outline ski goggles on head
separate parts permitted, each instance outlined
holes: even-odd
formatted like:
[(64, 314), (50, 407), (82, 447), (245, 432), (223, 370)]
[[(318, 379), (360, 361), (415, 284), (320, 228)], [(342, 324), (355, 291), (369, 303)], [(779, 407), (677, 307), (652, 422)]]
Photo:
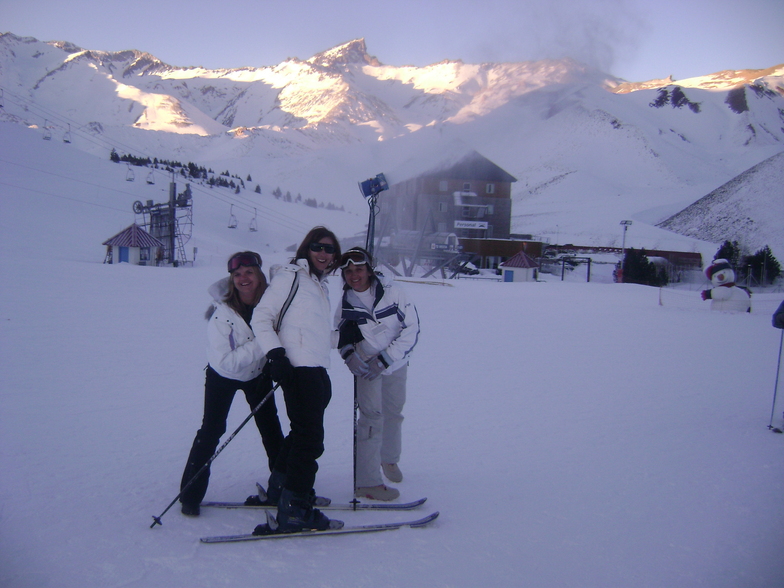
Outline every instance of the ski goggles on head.
[(357, 266), (362, 265), (368, 265), (368, 269), (370, 269), (370, 261), (367, 255), (360, 251), (348, 251), (342, 256), (340, 266), (339, 266), (341, 270), (345, 270), (350, 263)]
[(324, 251), (328, 254), (334, 254), (336, 250), (335, 246), (331, 244), (320, 243), (316, 242), (310, 242), (309, 247), (310, 251), (315, 252), (319, 252)]
[(248, 253), (241, 253), (230, 258), (227, 265), (229, 274), (230, 273), (234, 272), (242, 266), (251, 267), (261, 267), (262, 261), (258, 254)]

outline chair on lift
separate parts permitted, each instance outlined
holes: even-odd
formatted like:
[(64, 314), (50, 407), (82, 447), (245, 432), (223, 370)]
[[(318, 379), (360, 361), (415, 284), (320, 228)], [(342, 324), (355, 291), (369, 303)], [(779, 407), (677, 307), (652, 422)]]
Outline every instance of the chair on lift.
[(238, 224), (238, 223), (237, 219), (233, 213), (233, 205), (234, 204), (230, 205), (230, 217), (229, 221), (228, 228), (233, 229), (237, 228)]

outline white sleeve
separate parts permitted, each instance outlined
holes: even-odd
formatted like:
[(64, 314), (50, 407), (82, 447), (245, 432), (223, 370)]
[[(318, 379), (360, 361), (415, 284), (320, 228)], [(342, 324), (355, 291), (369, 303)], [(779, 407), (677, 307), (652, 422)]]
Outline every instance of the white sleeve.
[(294, 266), (286, 266), (276, 273), (271, 282), (254, 311), (251, 324), (257, 342), (264, 354), (268, 353), (272, 349), (283, 346), (274, 328), (275, 323), (284, 304), (291, 290), (295, 274)]
[(390, 364), (404, 359), (408, 357), (417, 343), (419, 338), (420, 328), (418, 313), (413, 303), (409, 301), (403, 290), (395, 286), (399, 316), (401, 323), (401, 331), (397, 336), (384, 351), (391, 361)]
[(239, 333), (234, 324), (236, 320), (243, 320), (238, 314), (235, 318), (224, 312), (215, 311), (208, 325), (208, 360), (210, 365), (223, 376), (235, 379), (244, 380), (250, 368), (257, 365), (264, 359), (264, 354), (248, 328), (245, 334)]

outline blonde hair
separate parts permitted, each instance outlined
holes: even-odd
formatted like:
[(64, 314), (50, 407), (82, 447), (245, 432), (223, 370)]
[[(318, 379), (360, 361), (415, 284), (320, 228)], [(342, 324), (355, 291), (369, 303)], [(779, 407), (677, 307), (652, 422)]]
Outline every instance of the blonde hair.
[[(233, 275), (231, 271), (228, 283), (228, 290), (223, 302), (240, 314), (247, 306), (240, 298), (240, 296), (234, 284)], [(268, 283), (265, 275), (259, 266), (239, 266), (242, 267), (247, 267), (253, 271), (256, 275), (259, 283), (252, 302), (249, 306), (254, 309), (261, 298), (267, 287)], [(228, 259), (231, 259), (240, 253), (236, 253)]]

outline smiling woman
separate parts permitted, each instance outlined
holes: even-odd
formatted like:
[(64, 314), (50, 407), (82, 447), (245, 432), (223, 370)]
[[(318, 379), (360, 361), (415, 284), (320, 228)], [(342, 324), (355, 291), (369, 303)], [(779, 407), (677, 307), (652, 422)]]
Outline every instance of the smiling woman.
[(382, 474), (389, 480), (396, 483), (402, 482), (403, 476), (398, 464), (401, 456), (403, 411), (407, 392), (407, 369), (410, 355), (418, 341), (420, 330), (418, 314), (414, 305), (395, 282), (374, 271), (372, 257), (365, 249), (355, 247), (345, 252), (340, 263), (344, 285), (341, 306), (335, 314), (335, 327), (338, 334), (338, 346), (341, 356), (355, 378), (355, 391), (360, 414), (357, 424), (355, 463), (355, 497), (379, 500), (395, 500), (399, 495), (399, 491), (384, 484)]
[[(183, 514), (196, 517), (200, 512), (200, 504), (206, 494), (210, 473), (209, 467), (203, 468), (215, 451), (221, 437), (225, 433), (228, 414), (236, 391), (242, 389), (251, 408), (257, 407), (272, 388), (272, 382), (263, 370), (266, 360), (255, 339), (250, 323), (254, 310), (266, 289), (267, 281), (261, 270), (262, 260), (256, 252), (247, 251), (233, 254), (226, 265), (230, 276), (218, 281), (208, 290), (215, 300), (208, 311), (208, 352), (209, 364), (206, 369), (204, 412), (202, 424), (196, 435), (182, 476), (180, 500)], [(283, 445), (283, 436), (273, 395), (270, 396), (253, 415), (264, 445), (270, 471)]]
[[(340, 258), (340, 246), (333, 232), (323, 227), (315, 227), (305, 236), (290, 264), (271, 268), (271, 286), (261, 300), (253, 317), (252, 326), (261, 347), (268, 357), (270, 377), (282, 387), (291, 426), (269, 480), (268, 499), (278, 503), (277, 529), (261, 524), (256, 529), (256, 534), (343, 527), (342, 521), (331, 520), (314, 507), (314, 486), (318, 459), (324, 451), (324, 412), (332, 397), (331, 382), (327, 372), (332, 341), (330, 304), (326, 278), (335, 268)], [(278, 318), (287, 303), (286, 315), (277, 327)]]

